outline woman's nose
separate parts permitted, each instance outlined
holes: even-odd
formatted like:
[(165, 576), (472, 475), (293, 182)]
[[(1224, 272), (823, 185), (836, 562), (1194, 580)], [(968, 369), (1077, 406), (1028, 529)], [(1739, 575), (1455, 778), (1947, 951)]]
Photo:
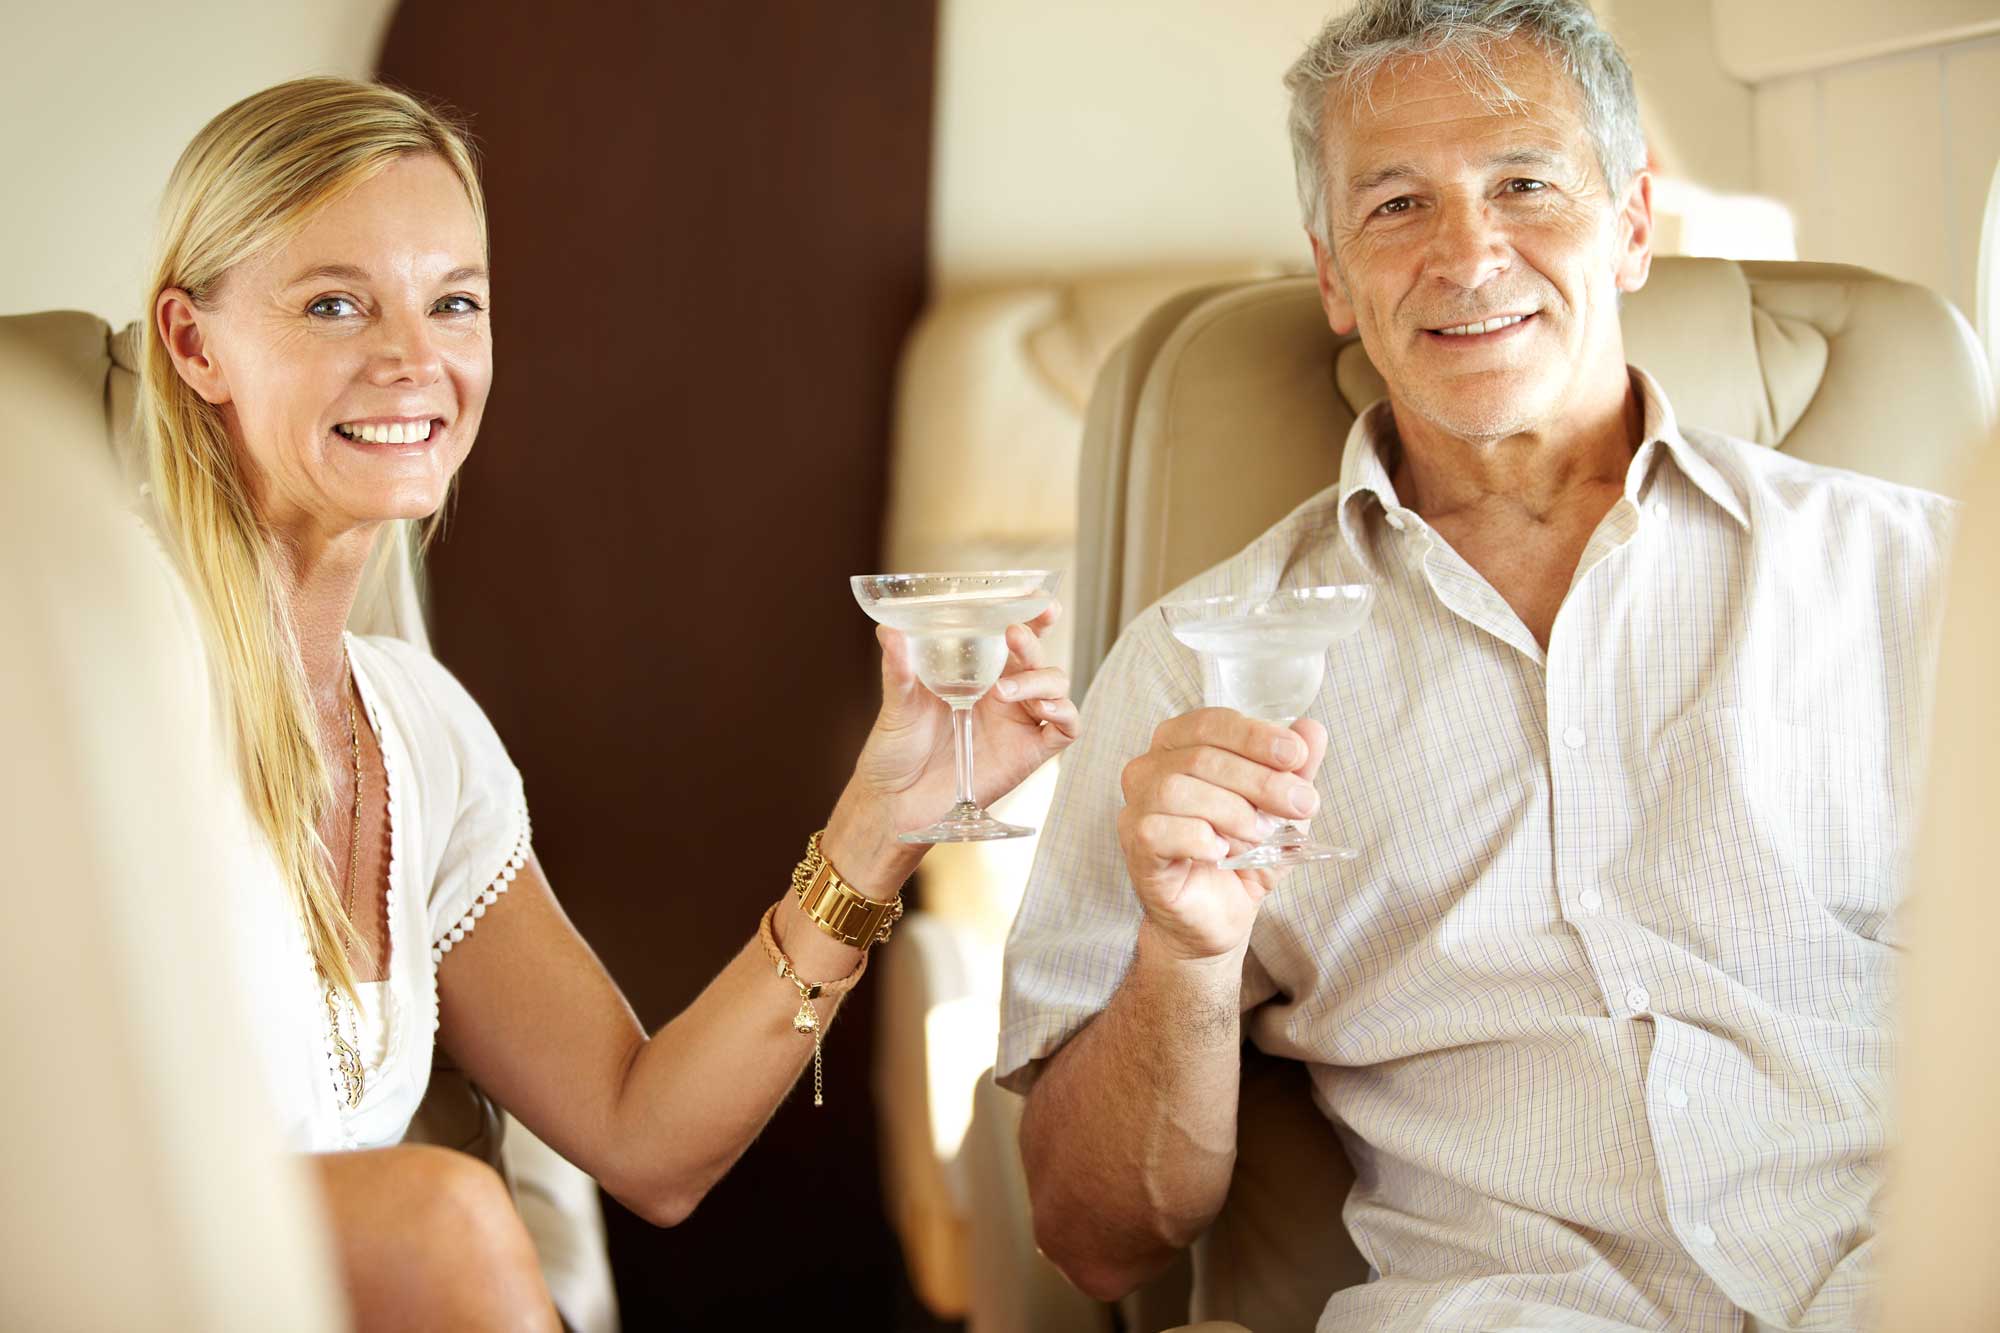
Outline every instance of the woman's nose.
[(400, 383), (425, 384), (434, 382), (442, 375), (442, 359), (435, 342), (433, 329), (427, 316), (419, 312), (388, 317), (378, 327), (378, 341), (370, 360), (370, 378), (378, 383), (386, 385)]

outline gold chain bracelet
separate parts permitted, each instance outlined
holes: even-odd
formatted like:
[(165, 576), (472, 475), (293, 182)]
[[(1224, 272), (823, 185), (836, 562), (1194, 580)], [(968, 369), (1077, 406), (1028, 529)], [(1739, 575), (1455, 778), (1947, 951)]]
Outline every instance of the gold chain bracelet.
[(837, 997), (852, 989), (866, 971), (868, 956), (864, 953), (853, 972), (838, 981), (819, 983), (808, 982), (799, 976), (776, 942), (773, 923), (780, 904), (773, 904), (760, 919), (759, 937), (768, 955), (775, 964), (777, 975), (793, 984), (798, 990), (801, 1006), (792, 1020), (794, 1031), (812, 1036), (814, 1047), (814, 1106), (823, 1106), (823, 1037), (826, 1024), (821, 1018), (813, 1002), (822, 996)]

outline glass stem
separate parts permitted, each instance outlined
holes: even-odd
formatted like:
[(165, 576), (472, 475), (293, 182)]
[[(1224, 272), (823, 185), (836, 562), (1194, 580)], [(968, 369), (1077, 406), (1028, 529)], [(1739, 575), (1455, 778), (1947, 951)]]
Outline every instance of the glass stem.
[(969, 705), (953, 704), (951, 709), (954, 737), (957, 804), (964, 808), (977, 808), (973, 792), (973, 708)]

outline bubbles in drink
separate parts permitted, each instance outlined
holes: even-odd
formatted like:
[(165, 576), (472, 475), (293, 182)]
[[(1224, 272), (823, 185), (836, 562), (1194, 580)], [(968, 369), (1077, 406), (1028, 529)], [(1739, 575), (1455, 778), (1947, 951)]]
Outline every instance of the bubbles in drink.
[(1003, 670), (1007, 657), (1005, 638), (989, 635), (942, 634), (913, 634), (911, 645), (918, 676), (927, 687), (949, 703), (976, 701), (994, 684)]
[(883, 597), (868, 606), (869, 615), (909, 635), (917, 675), (928, 688), (954, 706), (970, 706), (992, 686), (1006, 666), (1007, 650), (1004, 635), (1010, 625), (1028, 622), (1049, 608), (1053, 595), (1040, 591), (1024, 592), (1017, 586), (995, 590), (971, 590)]
[(1175, 625), (1172, 632), (1178, 640), (1202, 655), (1206, 697), (1211, 705), (1230, 708), (1262, 720), (1288, 724), (1306, 711), (1321, 687), (1327, 649), (1340, 633), (1323, 613), (1293, 615), (1281, 614), (1221, 616)]

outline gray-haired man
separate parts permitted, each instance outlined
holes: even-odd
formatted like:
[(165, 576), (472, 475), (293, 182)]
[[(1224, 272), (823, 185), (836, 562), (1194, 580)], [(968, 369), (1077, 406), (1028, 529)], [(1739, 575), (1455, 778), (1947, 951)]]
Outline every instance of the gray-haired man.
[[(1367, 580), (1381, 600), (1369, 633), (1336, 646), (1315, 715), (1286, 730), (1200, 705), (1197, 678), (1153, 614), (1133, 622), (1095, 683), (1009, 948), (999, 1078), (1030, 1093), (1021, 1133), (1040, 1245), (1086, 1291), (1112, 1298), (1150, 1275), (1216, 1215), (1231, 1178), (1241, 1040), (1305, 1063), (1358, 1168), (1344, 1216), (1380, 1280), (1334, 1295), (1321, 1328), (1852, 1328), (1863, 1318), (1884, 1127), (1897, 869), (1931, 657), (1945, 501), (1678, 425), (1657, 383), (1625, 362), (1617, 300), (1648, 277), (1652, 196), (1628, 69), (1585, 6), (1572, 0), (1364, 0), (1330, 25), (1290, 73), (1301, 193), (1329, 324), (1359, 334), (1390, 392), (1348, 438), (1340, 482), (1178, 596)], [(1216, 869), (1222, 839), (1255, 841), (1264, 812), (1311, 814), (1324, 800), (1366, 857), (1269, 876)]]

